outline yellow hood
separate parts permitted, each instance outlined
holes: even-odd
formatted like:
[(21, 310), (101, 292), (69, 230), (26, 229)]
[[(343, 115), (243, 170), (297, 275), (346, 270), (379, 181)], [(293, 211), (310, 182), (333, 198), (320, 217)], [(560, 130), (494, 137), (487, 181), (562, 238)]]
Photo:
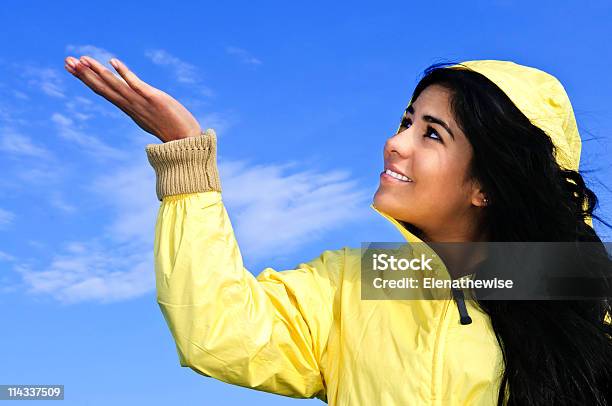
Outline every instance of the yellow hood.
[(581, 140), (571, 103), (565, 89), (557, 78), (541, 70), (507, 61), (487, 60), (476, 60), (463, 62), (450, 68), (457, 69), (462, 69), (462, 65), (485, 76), (497, 85), (529, 119), (532, 123), (543, 130), (552, 138), (557, 150), (556, 159), (561, 166), (568, 169), (578, 170), (581, 150)]

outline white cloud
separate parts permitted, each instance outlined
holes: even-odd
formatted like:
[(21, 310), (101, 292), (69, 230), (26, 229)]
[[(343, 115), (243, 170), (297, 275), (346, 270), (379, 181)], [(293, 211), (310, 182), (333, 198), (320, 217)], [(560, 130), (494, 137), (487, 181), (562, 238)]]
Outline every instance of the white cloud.
[(17, 90), (13, 90), (13, 93), (16, 98), (24, 100), (29, 100), (30, 98), (28, 95), (22, 92)]
[(322, 172), (314, 170), (303, 170), (285, 174), (285, 170), (298, 166), (297, 162), (283, 165), (249, 165), (243, 162), (220, 162), (219, 168), (224, 196), (230, 215), (235, 221), (236, 232), (245, 256), (258, 260), (274, 253), (286, 255), (295, 251), (304, 244), (315, 241), (328, 231), (345, 225), (369, 214), (369, 206), (370, 192), (359, 188), (357, 182), (351, 179), (351, 174), (346, 171), (335, 170), (330, 172)]
[(110, 209), (111, 220), (106, 228), (97, 232), (101, 237), (87, 241), (66, 241), (60, 254), (56, 254), (49, 265), (37, 268), (28, 264), (20, 264), (14, 268), (19, 274), (31, 294), (46, 294), (63, 303), (73, 303), (91, 301), (106, 303), (132, 299), (154, 290), (154, 268), (152, 251), (155, 221), (159, 202), (155, 195), (155, 184), (154, 173), (141, 149), (142, 155), (133, 166), (119, 168), (112, 172), (95, 180), (89, 187), (89, 191), (98, 198), (103, 209)]
[(55, 184), (61, 181), (65, 175), (66, 169), (59, 167), (51, 167), (50, 165), (46, 167), (36, 168), (24, 168), (17, 173), (17, 177), (21, 180), (30, 183), (42, 186), (48, 186), (51, 184)]
[(10, 122), (12, 121), (12, 117), (8, 110), (5, 106), (0, 105), (0, 120), (3, 122)]
[(13, 212), (0, 208), (0, 228), (2, 228), (12, 223), (15, 217), (15, 215)]
[(59, 113), (53, 113), (51, 119), (56, 125), (58, 129), (58, 134), (67, 141), (77, 144), (92, 155), (97, 159), (125, 159), (126, 155), (124, 151), (117, 149), (106, 144), (97, 138), (93, 136), (84, 133), (77, 129), (73, 120)]
[(155, 195), (155, 176), (153, 168), (149, 164), (142, 148), (134, 159), (136, 162), (131, 166), (119, 168), (109, 174), (95, 179), (89, 188), (90, 192), (98, 196), (98, 200), (106, 205), (114, 215), (114, 219), (110, 221), (107, 230), (115, 241), (124, 243), (129, 241), (141, 243), (143, 247), (152, 247), (155, 218), (159, 207), (159, 202)]
[(37, 250), (44, 250), (48, 248), (46, 244), (40, 241), (36, 240), (28, 240), (26, 243)]
[(43, 68), (32, 65), (24, 65), (19, 67), (21, 74), (26, 78), (28, 84), (40, 90), (49, 96), (57, 98), (65, 98), (65, 91), (62, 78), (57, 69)]
[(80, 254), (85, 253), (87, 249), (86, 245), (84, 243), (77, 241), (70, 241), (65, 244), (65, 250), (71, 253)]
[(203, 85), (199, 85), (196, 89), (199, 94), (205, 97), (212, 97), (215, 95), (214, 91), (210, 88), (206, 86)]
[(10, 128), (5, 128), (0, 131), (0, 151), (14, 155), (28, 156), (36, 158), (49, 158), (52, 154), (43, 147), (35, 145), (30, 138)]
[(180, 82), (190, 84), (198, 82), (199, 80), (196, 67), (161, 49), (157, 49), (153, 50), (145, 51), (145, 56), (149, 58), (154, 64), (162, 66), (167, 66), (173, 69), (177, 79)]
[(54, 207), (64, 212), (68, 213), (72, 213), (76, 211), (76, 207), (66, 202), (62, 195), (57, 191), (53, 191), (50, 196), (49, 203)]
[(73, 121), (69, 118), (64, 116), (64, 115), (58, 113), (54, 113), (52, 117), (52, 121), (54, 121), (54, 122), (62, 127), (69, 127), (73, 125)]
[[(86, 121), (98, 116), (114, 118), (120, 118), (125, 114), (110, 104), (106, 103), (102, 105), (93, 102), (87, 98), (80, 96), (75, 97), (71, 97), (65, 104), (69, 115), (80, 121)], [(111, 110), (105, 106), (112, 106)]]
[(230, 46), (225, 49), (227, 53), (234, 56), (238, 58), (241, 63), (252, 65), (261, 65), (262, 61), (254, 57), (247, 51), (241, 48)]
[(80, 245), (80, 249), (70, 249), (64, 254), (57, 255), (47, 267), (41, 270), (36, 270), (30, 265), (19, 264), (14, 268), (22, 277), (29, 293), (34, 294), (47, 294), (59, 301), (65, 303), (74, 303), (86, 301), (112, 302), (134, 298), (151, 291), (154, 287), (153, 263), (148, 252), (134, 251), (130, 245), (114, 246), (110, 249), (101, 247), (96, 243), (73, 242), (72, 244)]
[(198, 117), (198, 121), (202, 127), (202, 130), (205, 130), (209, 128), (213, 128), (219, 137), (227, 130), (236, 124), (235, 119), (227, 114), (216, 112), (212, 112), (210, 113), (205, 113)]
[(0, 261), (4, 261), (9, 262), (15, 261), (16, 258), (13, 256), (3, 251), (0, 251)]
[(17, 103), (7, 100), (0, 100), (0, 123), (6, 126), (16, 127), (31, 124), (31, 121), (19, 117), (22, 111), (17, 111), (18, 105), (21, 103)]
[(191, 89), (194, 89), (203, 96), (208, 97), (214, 96), (214, 92), (208, 87), (202, 84), (197, 68), (193, 65), (184, 61), (177, 57), (162, 49), (153, 49), (145, 52), (145, 56), (151, 60), (156, 65), (169, 67), (173, 71), (174, 75), (178, 82), (193, 85)]

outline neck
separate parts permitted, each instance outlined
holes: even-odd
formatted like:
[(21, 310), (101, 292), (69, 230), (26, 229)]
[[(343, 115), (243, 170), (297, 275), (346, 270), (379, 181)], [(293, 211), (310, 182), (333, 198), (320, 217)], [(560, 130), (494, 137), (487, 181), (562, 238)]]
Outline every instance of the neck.
[(454, 279), (473, 273), (479, 264), (486, 260), (488, 248), (486, 243), (480, 242), (469, 242), (465, 243), (435, 243), (429, 244), (432, 248), (443, 261), (450, 275)]
[(479, 218), (472, 218), (471, 221), (467, 221), (459, 225), (456, 224), (452, 227), (427, 232), (421, 231), (420, 238), (432, 247), (444, 262), (450, 274), (454, 278), (458, 278), (473, 273), (476, 267), (487, 258), (487, 246), (485, 242), (489, 241), (489, 234), (482, 225)]

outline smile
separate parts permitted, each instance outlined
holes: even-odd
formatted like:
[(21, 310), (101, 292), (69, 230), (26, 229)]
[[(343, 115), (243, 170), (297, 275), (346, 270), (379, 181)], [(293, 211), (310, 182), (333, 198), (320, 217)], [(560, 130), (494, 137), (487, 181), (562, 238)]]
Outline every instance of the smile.
[(389, 169), (387, 169), (381, 173), (381, 178), (385, 179), (389, 179), (390, 177), (393, 181), (394, 180), (402, 182), (409, 183), (413, 182), (413, 180), (403, 175), (397, 173)]

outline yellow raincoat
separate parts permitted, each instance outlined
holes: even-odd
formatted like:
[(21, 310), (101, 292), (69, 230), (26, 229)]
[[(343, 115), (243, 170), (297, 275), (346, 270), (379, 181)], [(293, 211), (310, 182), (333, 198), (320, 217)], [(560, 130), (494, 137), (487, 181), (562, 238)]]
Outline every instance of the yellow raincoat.
[[(293, 397), (317, 397), (333, 405), (491, 405), (496, 403), (500, 377), (503, 370), (502, 356), (488, 317), (470, 301), (465, 301), (472, 323), (462, 326), (457, 307), (451, 296), (442, 300), (362, 300), (360, 293), (360, 248), (347, 248), (323, 251), (321, 255), (290, 270), (278, 271), (267, 267), (256, 278), (245, 268), (223, 200), (216, 162), (216, 134), (211, 128), (199, 136), (146, 147), (147, 156), (157, 175), (157, 195), (161, 202), (156, 225), (154, 246), (157, 299), (175, 341), (181, 365), (189, 367), (201, 374), (234, 384)], [(571, 105), (562, 85), (552, 76), (539, 70), (504, 61), (471, 61), (464, 64), (488, 77), (499, 86), (530, 119), (552, 136), (558, 149), (557, 159), (568, 168), (577, 169), (580, 155), (580, 141)], [(421, 242), (397, 221), (371, 205), (372, 209), (391, 222), (408, 242)]]

